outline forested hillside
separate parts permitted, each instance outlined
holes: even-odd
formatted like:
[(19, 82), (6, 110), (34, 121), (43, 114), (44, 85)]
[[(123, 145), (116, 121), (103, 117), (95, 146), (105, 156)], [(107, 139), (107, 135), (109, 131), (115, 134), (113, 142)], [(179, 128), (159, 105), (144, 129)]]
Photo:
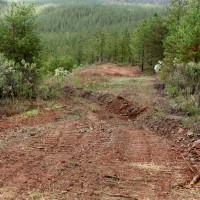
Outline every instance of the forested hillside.
[(7, 2), (6, 4), (6, 1), (2, 0), (0, 0), (0, 9), (2, 9), (5, 5), (6, 7)]
[(32, 2), (41, 4), (52, 3), (61, 4), (59, 3), (66, 4), (139, 4), (137, 3), (142, 4), (166, 4), (170, 1), (168, 0), (26, 0), (26, 2)]
[(39, 31), (46, 32), (77, 32), (86, 31), (92, 32), (98, 28), (105, 29), (109, 32), (109, 31), (114, 29), (120, 32), (125, 28), (133, 29), (135, 27), (139, 20), (152, 16), (156, 12), (161, 12), (157, 7), (147, 9), (142, 6), (123, 7), (117, 6), (90, 6), (84, 5), (86, 6), (66, 6), (50, 7), (44, 10), (39, 16), (39, 25), (40, 23)]
[(113, 3), (118, 3), (125, 4), (123, 3), (133, 4), (137, 3), (142, 4), (166, 4), (170, 1), (166, 0), (105, 0), (103, 1), (110, 3), (108, 2)]
[[(133, 6), (129, 7), (123, 6), (105, 6), (101, 5), (95, 6), (88, 6), (90, 5), (81, 6), (75, 5), (77, 6), (66, 6), (50, 7), (43, 10), (38, 16), (39, 26), (39, 30), (41, 33), (48, 55), (53, 55), (49, 57), (50, 61), (56, 54), (60, 60), (64, 55), (66, 62), (70, 65), (77, 65), (89, 63), (110, 61), (108, 62), (117, 62), (128, 63), (133, 61), (130, 45), (132, 38), (132, 33), (139, 21), (152, 16), (156, 13), (161, 13), (164, 11), (159, 7), (151, 7), (147, 8), (142, 6)], [(48, 64), (49, 68), (51, 65), (49, 62)]]

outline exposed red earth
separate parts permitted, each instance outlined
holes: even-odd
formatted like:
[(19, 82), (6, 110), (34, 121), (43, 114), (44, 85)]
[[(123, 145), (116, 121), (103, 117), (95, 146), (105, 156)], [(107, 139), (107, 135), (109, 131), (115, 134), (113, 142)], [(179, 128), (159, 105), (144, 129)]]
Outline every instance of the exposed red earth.
[(80, 74), (86, 76), (91, 76), (98, 75), (103, 76), (107, 75), (112, 76), (125, 76), (132, 77), (138, 75), (140, 73), (140, 69), (138, 67), (126, 66), (120, 66), (112, 64), (104, 64), (96, 66), (95, 67), (95, 68), (92, 66), (83, 70), (82, 70)]
[[(134, 123), (135, 119), (148, 109), (146, 106), (140, 108), (125, 97), (111, 96), (111, 99), (99, 94), (96, 96), (90, 93), (87, 96), (85, 92), (76, 94), (72, 92), (63, 103), (64, 107), (53, 110), (42, 109), (38, 115), (30, 117), (25, 117), (17, 115), (1, 119), (0, 124), (0, 199), (4, 200), (36, 200), (40, 199), (51, 200), (125, 200), (129, 199), (134, 200), (198, 200), (200, 197), (198, 193), (191, 193), (191, 189), (186, 189), (194, 175), (187, 163), (182, 156), (182, 150), (170, 140), (152, 131), (137, 129)], [(90, 69), (81, 71), (81, 75), (86, 74), (90, 76), (106, 74), (110, 76), (137, 76), (139, 73), (138, 69), (124, 68), (113, 65), (104, 66), (99, 66), (94, 70)]]

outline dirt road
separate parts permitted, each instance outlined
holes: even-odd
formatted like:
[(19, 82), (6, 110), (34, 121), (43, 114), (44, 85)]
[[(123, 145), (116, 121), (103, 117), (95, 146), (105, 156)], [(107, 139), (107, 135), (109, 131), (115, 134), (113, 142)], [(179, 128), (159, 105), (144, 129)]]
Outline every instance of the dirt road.
[[(37, 200), (41, 199), (50, 200), (124, 200), (129, 199), (136, 200), (169, 200), (180, 199), (195, 200), (200, 199), (199, 193), (194, 189), (186, 189), (185, 187), (191, 179), (192, 175), (185, 160), (181, 156), (181, 150), (174, 147), (170, 141), (152, 132), (143, 130), (136, 129), (132, 118), (128, 115), (124, 115), (124, 112), (116, 112), (117, 107), (110, 107), (103, 105), (97, 101), (78, 96), (74, 97), (72, 96), (62, 101), (62, 107), (54, 110), (41, 110), (38, 115), (30, 117), (23, 117), (15, 116), (0, 120), (0, 199), (5, 200), (22, 200), (24, 199)], [(121, 110), (126, 110), (124, 106)], [(130, 105), (133, 106), (130, 99)], [(114, 78), (118, 79), (118, 75)]]

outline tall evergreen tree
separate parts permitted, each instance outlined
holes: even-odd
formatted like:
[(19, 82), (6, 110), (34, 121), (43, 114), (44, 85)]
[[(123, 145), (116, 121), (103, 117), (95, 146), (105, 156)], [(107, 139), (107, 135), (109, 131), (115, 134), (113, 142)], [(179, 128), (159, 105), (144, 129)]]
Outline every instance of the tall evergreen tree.
[(35, 31), (35, 21), (33, 11), (33, 7), (31, 6), (27, 6), (23, 4), (12, 4), (12, 5), (3, 19), (0, 25), (0, 52), (4, 53), (4, 55), (8, 58), (13, 60), (19, 63), (23, 60), (30, 63), (34, 63), (39, 56), (40, 50), (40, 41)]
[(163, 41), (165, 37), (166, 33), (166, 28), (164, 24), (163, 23), (162, 18), (155, 14), (153, 17), (147, 20), (142, 21), (138, 26), (133, 35), (133, 37), (131, 45), (132, 53), (134, 57), (134, 60), (140, 65), (142, 70), (143, 70), (145, 65), (153, 67), (157, 62), (163, 58), (163, 54), (164, 50)]

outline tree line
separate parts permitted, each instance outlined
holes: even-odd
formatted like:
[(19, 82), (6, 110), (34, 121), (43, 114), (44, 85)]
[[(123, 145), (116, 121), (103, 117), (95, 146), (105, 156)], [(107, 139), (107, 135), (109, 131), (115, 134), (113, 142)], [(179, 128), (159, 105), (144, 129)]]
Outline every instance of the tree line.
[(160, 7), (130, 6), (123, 6), (83, 5), (77, 5), (75, 6), (68, 6), (48, 7), (39, 14), (38, 19), (39, 26), (38, 30), (41, 34), (42, 40), (45, 47), (45, 52), (48, 58), (46, 65), (50, 70), (54, 70), (57, 65), (55, 62), (60, 62), (68, 69), (74, 65), (87, 64), (99, 62), (128, 63), (134, 64), (136, 62), (131, 46), (133, 36), (133, 32), (136, 27), (138, 22), (145, 18), (152, 17), (156, 11), (159, 15), (165, 11)]

